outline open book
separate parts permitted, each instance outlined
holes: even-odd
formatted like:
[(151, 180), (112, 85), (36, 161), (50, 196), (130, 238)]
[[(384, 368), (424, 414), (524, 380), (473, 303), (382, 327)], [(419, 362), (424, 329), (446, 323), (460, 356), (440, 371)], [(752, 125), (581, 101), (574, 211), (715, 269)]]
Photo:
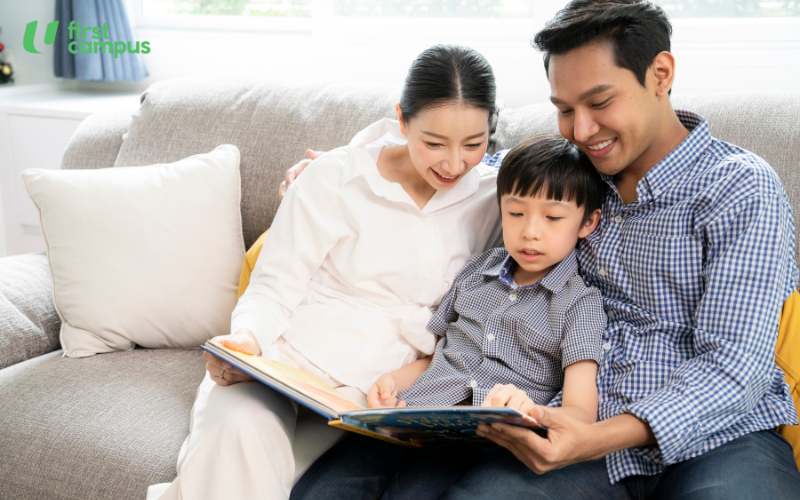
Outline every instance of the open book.
[(428, 442), (437, 442), (453, 440), (484, 441), (475, 432), (479, 423), (489, 424), (498, 422), (527, 427), (545, 438), (548, 431), (531, 417), (511, 408), (464, 406), (434, 407), (364, 408), (329, 386), (306, 372), (277, 362), (231, 350), (209, 340), (202, 348), (234, 366), (270, 387), (327, 418), (331, 426), (376, 438), (409, 446), (421, 446)]

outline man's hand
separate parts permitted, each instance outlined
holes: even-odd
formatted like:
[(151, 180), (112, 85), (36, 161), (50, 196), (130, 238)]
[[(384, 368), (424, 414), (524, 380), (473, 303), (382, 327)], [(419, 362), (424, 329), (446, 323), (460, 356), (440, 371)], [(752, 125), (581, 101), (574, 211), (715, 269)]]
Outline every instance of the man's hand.
[(584, 447), (591, 433), (591, 426), (564, 415), (558, 415), (550, 408), (537, 407), (529, 414), (548, 429), (548, 438), (544, 439), (527, 428), (503, 424), (480, 425), (477, 433), (512, 452), (516, 457), (535, 473), (540, 474), (582, 461), (594, 458), (586, 455)]
[(546, 408), (536, 405), (530, 415), (548, 429), (548, 439), (542, 438), (526, 428), (502, 424), (480, 425), (477, 433), (506, 448), (535, 473), (540, 474), (580, 462), (599, 459), (613, 452), (628, 448), (656, 444), (655, 437), (648, 424), (630, 414), (620, 414), (610, 419), (592, 424), (586, 423), (574, 418), (559, 408)]
[(318, 152), (307, 148), (306, 153), (307, 159), (302, 160), (286, 171), (285, 176), (285, 180), (279, 185), (279, 201), (283, 199), (288, 188), (296, 179), (305, 168), (314, 160), (325, 153), (323, 152)]
[[(252, 380), (254, 379), (250, 376), (217, 357), (205, 351), (203, 357), (207, 360), (206, 368), (214, 382), (222, 386), (228, 386), (240, 382)], [(261, 353), (260, 347), (257, 341), (251, 332), (246, 329), (241, 329), (231, 335), (227, 335), (215, 337), (212, 340), (221, 345), (230, 349), (249, 354), (257, 355)]]
[(481, 406), (488, 407), (501, 407), (505, 406), (519, 411), (524, 414), (529, 414), (535, 406), (534, 403), (523, 390), (517, 388), (512, 384), (504, 385), (500, 384), (496, 384), (490, 391), (485, 398)]
[(368, 405), (370, 408), (393, 407), (403, 407), (407, 404), (403, 401), (397, 401), (397, 385), (395, 379), (389, 374), (384, 374), (372, 385), (367, 396)]

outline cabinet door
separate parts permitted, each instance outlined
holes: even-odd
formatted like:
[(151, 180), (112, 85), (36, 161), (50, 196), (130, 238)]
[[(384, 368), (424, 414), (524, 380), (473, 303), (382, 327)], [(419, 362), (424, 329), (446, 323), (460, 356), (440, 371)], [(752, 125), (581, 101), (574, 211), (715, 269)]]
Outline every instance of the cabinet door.
[(5, 219), (7, 255), (11, 255), (45, 250), (45, 245), (39, 226), (38, 211), (29, 197), (21, 180), (20, 173), (28, 168), (59, 169), (63, 154), (69, 141), (82, 119), (33, 116), (11, 113), (5, 115), (7, 122), (5, 129), (8, 145), (7, 154), (0, 156), (0, 169), (3, 173), (2, 179), (3, 189), (3, 208)]

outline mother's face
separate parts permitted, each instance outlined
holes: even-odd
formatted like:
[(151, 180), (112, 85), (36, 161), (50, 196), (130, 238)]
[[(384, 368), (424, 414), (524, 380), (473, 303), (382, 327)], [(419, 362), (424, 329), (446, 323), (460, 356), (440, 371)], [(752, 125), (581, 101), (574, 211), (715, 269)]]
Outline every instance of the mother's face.
[(408, 139), (409, 156), (417, 172), (436, 190), (449, 190), (473, 168), (483, 160), (489, 139), (489, 114), (487, 110), (464, 106), (460, 102), (422, 110), (407, 123), (403, 120), (399, 105), (397, 107), (402, 132)]

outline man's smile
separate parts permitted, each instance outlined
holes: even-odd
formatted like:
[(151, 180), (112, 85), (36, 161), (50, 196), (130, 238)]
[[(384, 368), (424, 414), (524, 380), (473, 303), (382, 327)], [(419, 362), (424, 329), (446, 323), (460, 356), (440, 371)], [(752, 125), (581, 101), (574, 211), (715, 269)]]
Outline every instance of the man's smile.
[(588, 150), (588, 154), (594, 157), (600, 157), (606, 155), (613, 147), (617, 141), (617, 138), (612, 138), (603, 141), (592, 144), (585, 144)]

